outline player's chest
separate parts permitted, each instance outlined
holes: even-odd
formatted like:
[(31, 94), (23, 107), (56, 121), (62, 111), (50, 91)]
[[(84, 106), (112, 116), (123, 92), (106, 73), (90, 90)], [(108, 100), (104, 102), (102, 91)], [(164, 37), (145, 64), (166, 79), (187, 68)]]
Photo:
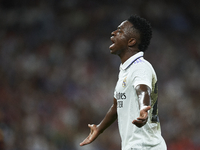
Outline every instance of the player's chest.
[(117, 92), (118, 91), (124, 91), (131, 87), (132, 85), (133, 78), (130, 72), (120, 71), (116, 87)]

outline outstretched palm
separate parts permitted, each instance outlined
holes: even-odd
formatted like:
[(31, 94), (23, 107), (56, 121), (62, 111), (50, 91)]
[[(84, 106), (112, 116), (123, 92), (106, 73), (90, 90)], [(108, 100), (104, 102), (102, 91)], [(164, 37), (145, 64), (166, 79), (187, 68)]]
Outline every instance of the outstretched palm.
[(133, 120), (133, 122), (132, 123), (136, 125), (136, 126), (140, 128), (141, 127), (145, 125), (148, 119), (148, 110), (152, 109), (150, 108), (152, 107), (148, 106), (144, 109), (140, 110), (140, 116), (136, 119), (138, 120)]
[(89, 136), (80, 143), (80, 146), (83, 146), (88, 144), (92, 142), (98, 137), (100, 133), (98, 131), (97, 125), (92, 124), (94, 125), (92, 125), (88, 124), (89, 129), (90, 127), (90, 132)]

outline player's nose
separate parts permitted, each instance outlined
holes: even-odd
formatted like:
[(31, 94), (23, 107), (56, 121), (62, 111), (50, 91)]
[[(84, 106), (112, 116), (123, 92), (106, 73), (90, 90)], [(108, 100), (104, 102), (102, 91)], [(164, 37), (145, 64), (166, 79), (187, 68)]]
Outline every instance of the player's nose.
[(111, 36), (114, 36), (115, 35), (115, 31), (113, 31), (112, 33), (111, 31)]

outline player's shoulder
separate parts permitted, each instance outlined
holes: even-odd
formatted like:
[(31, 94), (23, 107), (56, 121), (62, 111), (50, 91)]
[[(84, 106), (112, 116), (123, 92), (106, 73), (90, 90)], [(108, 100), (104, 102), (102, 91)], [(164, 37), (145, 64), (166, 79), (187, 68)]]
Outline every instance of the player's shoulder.
[(133, 62), (133, 67), (139, 67), (143, 66), (144, 67), (152, 67), (151, 63), (142, 57)]
[(136, 70), (134, 71), (139, 70), (148, 70), (152, 72), (156, 72), (155, 71), (151, 63), (142, 57), (143, 58), (140, 58), (133, 63), (131, 67), (131, 70)]

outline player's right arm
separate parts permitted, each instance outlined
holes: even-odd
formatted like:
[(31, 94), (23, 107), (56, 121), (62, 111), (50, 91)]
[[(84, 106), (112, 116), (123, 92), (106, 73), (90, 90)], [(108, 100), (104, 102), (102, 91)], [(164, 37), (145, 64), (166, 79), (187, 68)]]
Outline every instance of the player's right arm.
[(89, 123), (88, 127), (90, 128), (90, 133), (88, 137), (82, 142), (81, 141), (80, 146), (83, 146), (89, 144), (95, 140), (100, 134), (114, 122), (117, 118), (117, 101), (114, 97), (114, 101), (113, 104), (109, 110), (108, 111), (103, 120), (97, 125), (94, 124), (90, 125)]

